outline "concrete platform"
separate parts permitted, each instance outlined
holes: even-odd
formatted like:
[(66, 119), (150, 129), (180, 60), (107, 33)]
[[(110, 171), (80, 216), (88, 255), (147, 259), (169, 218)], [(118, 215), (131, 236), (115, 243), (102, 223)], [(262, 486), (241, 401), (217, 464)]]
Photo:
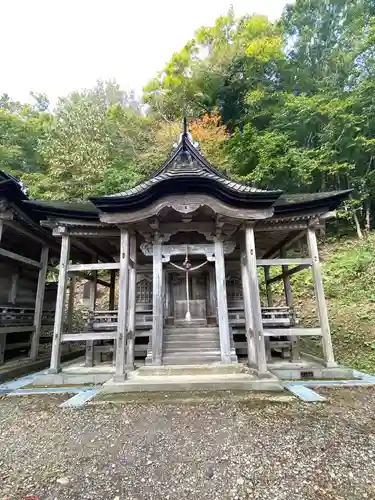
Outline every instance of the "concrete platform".
[(91, 385), (101, 384), (107, 381), (113, 377), (115, 370), (112, 363), (103, 363), (90, 367), (85, 367), (85, 358), (81, 357), (79, 359), (63, 365), (61, 370), (58, 374), (47, 373), (37, 376), (34, 380), (33, 385), (51, 386), (56, 385), (76, 385), (93, 384)]
[[(48, 367), (50, 363), (50, 353), (46, 353), (35, 361), (30, 360), (30, 358), (25, 358), (25, 357), (13, 359), (0, 366), (0, 382), (4, 382), (12, 379), (17, 378), (29, 373), (36, 372)], [(65, 361), (75, 360), (82, 356), (83, 350), (68, 352), (62, 354), (62, 360)]]
[(294, 380), (331, 379), (355, 379), (354, 370), (350, 368), (340, 366), (328, 367), (324, 366), (323, 362), (316, 358), (307, 357), (298, 362), (291, 362), (287, 360), (275, 360), (267, 364), (269, 371), (279, 378), (286, 380)]
[(266, 378), (259, 378), (250, 373), (243, 370), (244, 366), (238, 365), (205, 366), (199, 365), (176, 366), (152, 367), (146, 367), (128, 373), (127, 379), (123, 381), (118, 381), (111, 379), (102, 385), (102, 392), (108, 393), (131, 392), (140, 392), (147, 391), (151, 392), (166, 391), (196, 391), (203, 390), (207, 391), (230, 390), (255, 391), (283, 391), (283, 386), (276, 376), (271, 374)]

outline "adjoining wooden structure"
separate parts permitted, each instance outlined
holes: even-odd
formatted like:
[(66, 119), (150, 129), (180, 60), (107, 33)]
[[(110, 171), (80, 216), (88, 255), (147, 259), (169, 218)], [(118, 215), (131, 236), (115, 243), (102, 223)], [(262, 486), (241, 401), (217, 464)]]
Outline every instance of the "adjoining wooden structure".
[[(0, 171), (0, 353), (0, 365), (4, 363), (5, 354), (11, 356), (21, 350), (27, 350), (31, 361), (35, 361), (38, 357), (42, 328), (47, 326), (51, 329), (54, 322), (57, 288), (57, 283), (46, 281), (49, 266), (58, 264), (60, 253), (60, 242), (53, 237), (50, 231), (40, 226), (40, 218), (29, 207), (25, 202), (28, 198), (25, 187), (17, 179), (6, 173)], [(74, 248), (74, 254), (78, 257), (85, 257), (84, 252)]]
[[(238, 362), (235, 337), (243, 335), (249, 366), (261, 375), (267, 373), (276, 351), (297, 361), (300, 356), (298, 340), (302, 336), (320, 336), (323, 346), (325, 366), (331, 367), (335, 365), (315, 232), (350, 193), (348, 191), (302, 195), (285, 195), (280, 191), (266, 191), (233, 181), (214, 168), (202, 155), (186, 130), (181, 135), (179, 143), (166, 163), (150, 178), (136, 187), (115, 195), (93, 198), (85, 203), (46, 202), (25, 200), (24, 204), (32, 214), (61, 241), (60, 265), (50, 373), (57, 373), (60, 369), (60, 347), (63, 342), (86, 341), (86, 365), (91, 366), (100, 361), (101, 353), (113, 350), (116, 378), (121, 381), (134, 366), (135, 339), (144, 338), (147, 343), (146, 365), (214, 363), (230, 364)], [(92, 282), (88, 328), (81, 332), (64, 331), (67, 284), (79, 273), (91, 273)], [(292, 275), (306, 268), (311, 269), (315, 290), (320, 327), (311, 329), (299, 327), (295, 322), (290, 281)], [(97, 273), (105, 271), (110, 277), (108, 311), (95, 310)], [(278, 281), (284, 282), (285, 306), (274, 307), (271, 286)], [(266, 308), (261, 306), (258, 276), (258, 268), (264, 268), (268, 303)], [(304, 237), (308, 243), (308, 255), (298, 254), (296, 243)], [(81, 248), (86, 255), (72, 262), (71, 245)], [(281, 269), (275, 277), (269, 270), (275, 266)], [(118, 301), (115, 306), (116, 280)]]

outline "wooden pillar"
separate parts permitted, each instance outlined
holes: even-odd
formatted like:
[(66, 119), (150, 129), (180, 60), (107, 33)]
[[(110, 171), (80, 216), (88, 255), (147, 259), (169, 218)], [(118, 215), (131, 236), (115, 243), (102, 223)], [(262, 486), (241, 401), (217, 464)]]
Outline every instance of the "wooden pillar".
[(75, 294), (77, 277), (75, 275), (71, 275), (70, 277), (69, 288), (68, 309), (67, 307), (67, 318), (66, 327), (67, 333), (71, 333), (73, 330), (73, 324), (74, 306)]
[(272, 287), (270, 283), (269, 284), (270, 276), (270, 266), (264, 266), (265, 283), (266, 289), (267, 301), (268, 307), (273, 307), (273, 298)]
[(255, 244), (254, 229), (252, 225), (246, 225), (245, 230), (246, 258), (248, 271), (250, 291), (251, 301), (251, 308), (253, 316), (254, 334), (257, 351), (256, 359), (259, 373), (263, 373), (267, 372), (267, 367), (265, 346), (265, 342), (263, 333), (263, 329), (260, 298), (258, 276), (257, 272)]
[(116, 276), (116, 272), (115, 270), (111, 270), (110, 274), (110, 278), (109, 297), (109, 310), (112, 311), (115, 309), (115, 294)]
[[(92, 271), (91, 274), (92, 278), (89, 283), (89, 312), (94, 312), (96, 307), (97, 291), (97, 271)], [(85, 359), (85, 367), (92, 367), (94, 364), (94, 340), (86, 340)]]
[(254, 333), (253, 314), (252, 316), (251, 300), (249, 282), (248, 270), (246, 262), (246, 256), (245, 252), (242, 252), (240, 261), (241, 271), (241, 277), (243, 292), (243, 297), (245, 317), (246, 333), (248, 356), (248, 365), (252, 366), (256, 364), (256, 348), (254, 336), (253, 331)]
[(231, 355), (230, 334), (228, 313), (226, 288), (225, 265), (223, 242), (221, 238), (215, 238), (215, 264), (216, 284), (217, 296), (218, 318), (221, 354), (221, 363), (231, 363)]
[(6, 343), (6, 338), (7, 334), (3, 333), (0, 333), (0, 365), (4, 363), (4, 359)]
[(70, 237), (68, 233), (63, 233), (61, 243), (60, 263), (56, 302), (55, 317), (53, 336), (50, 369), (50, 373), (58, 373), (60, 366), (61, 336), (63, 332), (64, 322), (64, 314), (66, 290), (68, 277), (67, 267), (68, 269), (70, 250)]
[(16, 272), (12, 274), (11, 281), (11, 285), (8, 298), (9, 303), (14, 304), (16, 303), (17, 295), (17, 291), (19, 279), (19, 272)]
[(125, 378), (125, 361), (126, 339), (127, 316), (128, 296), (129, 274), (129, 230), (121, 226), (120, 231), (120, 265), (118, 291), (118, 318), (117, 327), (116, 350), (115, 379), (122, 380)]
[(208, 281), (207, 285), (208, 291), (207, 293), (208, 297), (208, 315), (216, 318), (217, 314), (216, 307), (216, 294), (215, 279), (215, 275), (214, 268), (210, 266), (208, 270), (207, 281)]
[(325, 297), (318, 250), (315, 228), (309, 227), (307, 231), (307, 239), (309, 251), (309, 254), (312, 260), (312, 265), (311, 267), (317, 305), (320, 325), (322, 332), (322, 339), (324, 358), (327, 367), (332, 367), (336, 366), (334, 359), (334, 357), (327, 308)]
[(49, 249), (47, 246), (43, 246), (41, 253), (41, 257), (40, 261), (41, 267), (39, 271), (37, 288), (35, 305), (34, 318), (34, 331), (32, 335), (31, 341), (30, 356), (31, 360), (36, 360), (38, 355), (43, 313), (44, 298), (48, 265), (48, 255)]
[[(290, 276), (287, 274), (289, 269), (289, 265), (282, 265), (283, 281), (284, 291), (285, 297), (285, 301), (286, 305), (290, 308), (292, 314), (293, 302), (293, 297), (290, 279)], [(299, 338), (296, 336), (292, 336), (290, 337), (292, 344), (291, 349), (292, 361), (296, 361), (300, 359), (299, 344)], [(280, 253), (280, 257), (282, 258), (286, 257), (286, 252), (283, 248)], [(294, 324), (290, 325), (294, 327)]]
[[(0, 365), (4, 363), (4, 358), (6, 342), (6, 334), (1, 334), (0, 332)], [(1, 242), (1, 241), (3, 233), (4, 223), (3, 219), (0, 219), (0, 244)]]
[(162, 353), (163, 331), (163, 302), (162, 298), (163, 278), (162, 249), (162, 243), (160, 238), (155, 239), (153, 246), (153, 316), (152, 339), (152, 365), (162, 365)]
[(128, 310), (128, 325), (127, 332), (128, 336), (127, 341), (127, 356), (126, 361), (127, 369), (132, 370), (134, 369), (134, 361), (135, 355), (134, 351), (136, 326), (136, 253), (137, 249), (136, 242), (136, 235), (132, 234), (130, 238), (130, 257), (131, 265), (129, 269), (129, 287)]

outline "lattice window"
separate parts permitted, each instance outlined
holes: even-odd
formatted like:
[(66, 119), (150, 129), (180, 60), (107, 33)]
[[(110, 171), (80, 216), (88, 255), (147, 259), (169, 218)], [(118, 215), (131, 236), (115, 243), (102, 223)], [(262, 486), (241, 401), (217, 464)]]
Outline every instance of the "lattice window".
[(136, 299), (137, 303), (148, 303), (152, 302), (152, 284), (149, 280), (145, 279), (143, 279), (137, 283), (136, 294)]
[(242, 300), (243, 299), (243, 295), (241, 282), (238, 278), (234, 277), (229, 277), (227, 280), (227, 300), (230, 301)]

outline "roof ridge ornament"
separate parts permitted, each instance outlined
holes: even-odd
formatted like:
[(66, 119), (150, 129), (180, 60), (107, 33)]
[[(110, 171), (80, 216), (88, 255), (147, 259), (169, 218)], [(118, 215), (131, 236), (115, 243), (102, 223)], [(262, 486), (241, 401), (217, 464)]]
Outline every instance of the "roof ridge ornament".
[(183, 130), (179, 135), (179, 137), (178, 142), (173, 144), (173, 149), (177, 149), (181, 143), (183, 147), (184, 145), (184, 141), (188, 140), (191, 145), (196, 149), (197, 149), (199, 152), (200, 148), (199, 142), (193, 140), (192, 134), (188, 131), (188, 124), (187, 119), (188, 118), (184, 117), (183, 122)]

